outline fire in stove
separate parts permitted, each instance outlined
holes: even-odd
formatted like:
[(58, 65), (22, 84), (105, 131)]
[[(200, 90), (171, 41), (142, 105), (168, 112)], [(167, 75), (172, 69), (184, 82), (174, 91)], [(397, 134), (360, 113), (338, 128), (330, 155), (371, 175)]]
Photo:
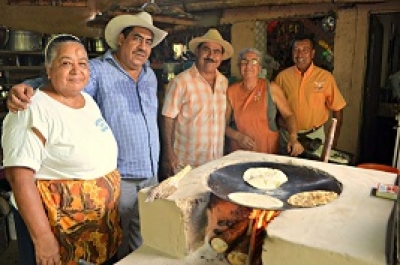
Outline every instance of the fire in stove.
[(268, 224), (281, 212), (277, 211), (259, 210), (235, 204), (231, 202), (221, 199), (213, 194), (210, 194), (210, 200), (207, 213), (208, 223), (206, 232), (207, 240), (214, 251), (223, 255), (230, 264), (235, 265), (262, 265), (261, 257), (263, 243), (267, 234), (266, 229)]

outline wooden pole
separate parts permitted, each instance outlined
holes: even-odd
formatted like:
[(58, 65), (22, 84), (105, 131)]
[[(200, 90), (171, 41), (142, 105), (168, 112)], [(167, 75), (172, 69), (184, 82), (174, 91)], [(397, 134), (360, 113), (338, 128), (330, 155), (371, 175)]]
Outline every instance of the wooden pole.
[(328, 162), (330, 155), (331, 150), (335, 134), (336, 127), (337, 123), (337, 119), (336, 118), (332, 118), (332, 121), (329, 130), (328, 134), (326, 137), (322, 152), (321, 157), (321, 161), (326, 162)]

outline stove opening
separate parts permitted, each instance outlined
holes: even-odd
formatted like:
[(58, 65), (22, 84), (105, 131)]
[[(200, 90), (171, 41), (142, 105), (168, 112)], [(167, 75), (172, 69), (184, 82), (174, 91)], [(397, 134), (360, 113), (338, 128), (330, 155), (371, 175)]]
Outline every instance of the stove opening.
[(267, 234), (266, 229), (267, 225), (281, 212), (277, 211), (271, 211), (254, 209), (247, 207), (235, 204), (229, 201), (224, 200), (211, 193), (210, 196), (209, 206), (207, 212), (208, 224), (206, 230), (206, 240), (214, 251), (224, 256), (227, 261), (233, 265), (262, 265), (261, 255), (264, 239)]

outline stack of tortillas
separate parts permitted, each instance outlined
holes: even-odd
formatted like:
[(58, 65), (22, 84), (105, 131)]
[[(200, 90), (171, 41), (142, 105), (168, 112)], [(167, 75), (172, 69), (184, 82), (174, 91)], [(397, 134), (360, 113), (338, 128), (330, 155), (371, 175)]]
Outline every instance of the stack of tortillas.
[[(288, 181), (288, 179), (284, 172), (278, 169), (266, 168), (250, 168), (243, 173), (243, 180), (253, 187), (267, 191), (277, 189), (283, 184)], [(228, 198), (235, 203), (245, 206), (261, 209), (272, 210), (281, 208), (285, 204), (280, 200), (266, 194), (252, 192), (235, 192), (228, 194)], [(309, 191), (301, 192), (291, 195), (287, 201), (288, 204), (299, 207), (313, 207), (327, 204), (338, 198), (338, 194), (332, 191), (318, 190), (313, 190)]]
[(292, 205), (294, 206), (305, 207), (314, 207), (320, 205), (324, 205), (329, 203), (338, 198), (338, 194), (337, 193), (332, 191), (318, 190), (311, 190), (313, 191), (308, 191), (302, 192), (295, 194), (290, 197), (289, 198), (287, 202)]
[(283, 202), (281, 200), (277, 199), (265, 194), (252, 193), (244, 192), (234, 192), (229, 194), (228, 193), (228, 197), (231, 201), (241, 205), (246, 206), (253, 208), (262, 209), (272, 210), (281, 208), (283, 206)]
[[(266, 168), (250, 168), (244, 172), (243, 180), (253, 187), (264, 190), (269, 190), (276, 189), (284, 183), (288, 181), (287, 177), (282, 171), (278, 169)], [(263, 209), (268, 209), (272, 210), (281, 208), (283, 205), (282, 201), (271, 196), (265, 194), (246, 192), (236, 192), (228, 194), (228, 198), (234, 202), (242, 205), (254, 208)]]
[(278, 169), (266, 168), (250, 168), (244, 172), (243, 178), (245, 182), (254, 187), (260, 189), (265, 190), (269, 190), (276, 189), (284, 183), (288, 181), (288, 179), (284, 172)]

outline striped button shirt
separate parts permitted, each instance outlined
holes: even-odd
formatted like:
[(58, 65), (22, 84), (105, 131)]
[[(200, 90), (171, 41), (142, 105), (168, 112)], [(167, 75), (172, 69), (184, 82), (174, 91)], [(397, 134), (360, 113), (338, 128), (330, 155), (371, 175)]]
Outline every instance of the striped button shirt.
[(226, 94), (226, 90), (228, 86), (228, 80), (221, 73), (217, 71), (217, 76), (213, 93), (210, 86), (206, 81), (199, 73), (195, 65), (176, 76), (168, 85), (164, 103), (162, 111), (162, 115), (171, 118), (176, 118), (174, 140), (174, 150), (178, 158), (179, 165), (187, 165), (198, 166), (222, 156), (223, 152), (225, 124)]
[(157, 120), (158, 99), (157, 98), (157, 80), (155, 75), (148, 62), (143, 66), (137, 83), (121, 67), (113, 58), (111, 51), (107, 51), (103, 56), (90, 60), (91, 79), (85, 91), (91, 95), (97, 103), (105, 119), (111, 128), (117, 141), (118, 147), (118, 168), (122, 178), (149, 178), (157, 175), (160, 147)]

